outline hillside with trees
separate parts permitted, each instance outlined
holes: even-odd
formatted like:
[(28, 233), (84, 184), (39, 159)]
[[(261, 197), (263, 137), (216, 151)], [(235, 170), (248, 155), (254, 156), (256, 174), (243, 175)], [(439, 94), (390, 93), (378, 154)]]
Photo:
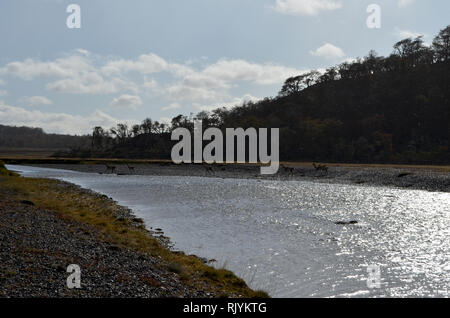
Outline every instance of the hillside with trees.
[(141, 124), (130, 127), (120, 124), (110, 129), (99, 127), (94, 128), (90, 145), (82, 150), (78, 149), (65, 153), (66, 156), (137, 158), (169, 158), (173, 143), (170, 139), (171, 131), (180, 126), (193, 130), (193, 120), (202, 120), (204, 130), (208, 127), (228, 128), (280, 128), (280, 156), (283, 161), (312, 161), (370, 163), (450, 164), (449, 124), (450, 120), (450, 25), (436, 36), (431, 46), (426, 45), (421, 37), (405, 39), (395, 44), (391, 55), (383, 57), (372, 51), (365, 57), (328, 68), (324, 73), (313, 71), (287, 79), (276, 97), (267, 98), (258, 102), (249, 102), (231, 109), (220, 108), (210, 112), (201, 112), (195, 116), (180, 115), (173, 118), (170, 126), (146, 119)]
[(37, 148), (58, 149), (79, 149), (87, 147), (90, 143), (91, 138), (88, 136), (77, 136), (54, 134), (47, 134), (40, 128), (20, 127), (16, 127), (0, 125), (0, 148), (32, 148), (39, 149)]

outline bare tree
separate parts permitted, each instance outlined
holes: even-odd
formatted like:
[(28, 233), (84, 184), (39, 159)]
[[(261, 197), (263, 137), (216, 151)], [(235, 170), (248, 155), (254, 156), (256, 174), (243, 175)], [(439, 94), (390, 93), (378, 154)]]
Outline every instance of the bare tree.
[(110, 130), (112, 135), (113, 134), (118, 139), (119, 143), (124, 143), (127, 139), (131, 137), (131, 133), (130, 133), (127, 125), (125, 124), (120, 124), (119, 122), (115, 128), (111, 128)]

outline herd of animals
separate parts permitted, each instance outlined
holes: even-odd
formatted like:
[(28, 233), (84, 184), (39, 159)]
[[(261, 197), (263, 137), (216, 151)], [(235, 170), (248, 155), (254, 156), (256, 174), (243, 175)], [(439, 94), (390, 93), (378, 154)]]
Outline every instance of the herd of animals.
[[(296, 170), (295, 168), (286, 166), (285, 165), (281, 165), (281, 172), (283, 172), (288, 175), (292, 176), (295, 174)], [(323, 164), (319, 164), (313, 163), (313, 168), (317, 171), (321, 171), (325, 173), (329, 173), (328, 172), (329, 167)], [(105, 165), (106, 169), (104, 173), (109, 173), (113, 174), (117, 172), (117, 168), (116, 166), (105, 163)], [(213, 174), (215, 172), (214, 167), (214, 166), (209, 164), (205, 164), (203, 165), (207, 174), (209, 173)], [(128, 170), (129, 174), (134, 174), (135, 172), (135, 167), (131, 166), (127, 163), (125, 164)], [(226, 170), (225, 165), (220, 165), (220, 167), (222, 171)]]
[[(313, 163), (313, 166), (316, 171), (322, 171), (326, 173), (328, 173), (328, 172), (329, 167), (323, 164), (319, 164)], [(288, 167), (284, 165), (281, 165), (281, 167), (284, 171), (286, 173), (293, 176), (296, 171), (296, 169), (292, 167)]]

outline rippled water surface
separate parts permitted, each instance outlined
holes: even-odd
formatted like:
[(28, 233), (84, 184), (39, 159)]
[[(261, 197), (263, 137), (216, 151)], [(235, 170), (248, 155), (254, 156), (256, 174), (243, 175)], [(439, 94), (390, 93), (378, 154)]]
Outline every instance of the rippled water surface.
[[(144, 219), (148, 227), (161, 228), (173, 241), (176, 249), (217, 261), (214, 266), (230, 269), (245, 279), (251, 287), (268, 291), (273, 297), (338, 297), (449, 296), (450, 276), (450, 193), (444, 193), (377, 187), (307, 182), (268, 181), (191, 177), (123, 176), (91, 174), (60, 170), (17, 166), (8, 166), (26, 176), (52, 177), (71, 182), (110, 196), (121, 204), (132, 208), (136, 215)], [(368, 268), (380, 268), (381, 284), (378, 288), (368, 288)], [(358, 220), (356, 225), (336, 225), (335, 222)]]

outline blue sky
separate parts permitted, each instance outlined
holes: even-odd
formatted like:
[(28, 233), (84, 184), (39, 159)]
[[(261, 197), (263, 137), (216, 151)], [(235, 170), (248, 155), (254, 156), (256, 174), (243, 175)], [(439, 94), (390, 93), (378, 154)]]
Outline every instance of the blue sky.
[[(136, 123), (147, 117), (165, 122), (174, 116), (240, 104), (246, 100), (253, 100), (276, 95), (285, 79), (311, 69), (322, 69), (353, 58), (364, 56), (373, 48), (382, 56), (391, 53), (393, 44), (400, 39), (421, 34), (429, 44), (438, 31), (449, 25), (450, 2), (446, 0), (162, 0), (70, 0), (1, 0), (0, 8), (0, 124), (41, 127), (48, 132), (79, 134), (89, 133), (95, 125), (110, 127), (119, 122)], [(69, 29), (66, 24), (68, 4), (77, 3), (81, 9), (81, 29)], [(369, 29), (366, 24), (368, 4), (378, 4), (381, 9), (381, 29)]]

